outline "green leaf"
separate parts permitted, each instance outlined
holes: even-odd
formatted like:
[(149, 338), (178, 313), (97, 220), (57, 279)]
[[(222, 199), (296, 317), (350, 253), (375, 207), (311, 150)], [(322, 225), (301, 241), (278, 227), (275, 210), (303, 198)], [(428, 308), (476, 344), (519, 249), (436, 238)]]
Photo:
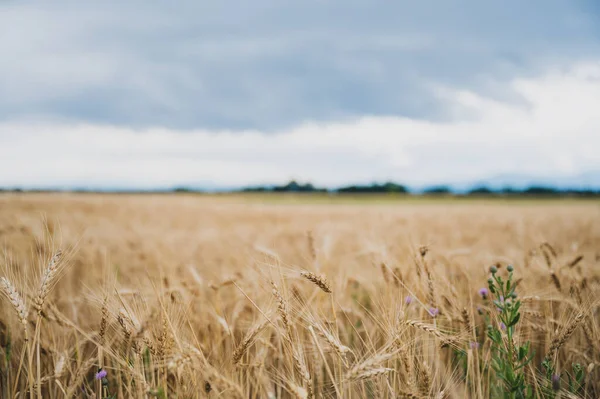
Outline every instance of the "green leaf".
[(513, 369), (509, 366), (507, 369), (506, 376), (507, 374), (507, 380), (512, 384), (510, 385), (515, 385), (515, 381), (516, 382), (518, 377), (515, 374)]
[(517, 313), (516, 317), (511, 321), (509, 325), (507, 325), (507, 327), (511, 327), (517, 324), (520, 319), (520, 313)]
[(529, 398), (533, 398), (533, 390), (531, 386), (529, 385), (528, 385), (525, 390), (526, 392), (526, 397)]
[(569, 392), (574, 393), (575, 393), (575, 388), (574, 390), (573, 382), (570, 375), (568, 374), (567, 373), (567, 378), (568, 382)]

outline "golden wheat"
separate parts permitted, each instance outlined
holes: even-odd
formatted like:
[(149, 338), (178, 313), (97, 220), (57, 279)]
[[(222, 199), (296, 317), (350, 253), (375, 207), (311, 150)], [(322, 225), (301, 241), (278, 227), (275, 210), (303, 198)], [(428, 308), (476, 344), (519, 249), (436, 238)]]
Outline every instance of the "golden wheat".
[(332, 293), (331, 287), (330, 286), (325, 277), (326, 276), (320, 276), (310, 272), (306, 271), (301, 271), (301, 276), (315, 284), (318, 287), (322, 290), (327, 293)]
[[(510, 332), (515, 343), (530, 342), (535, 355), (524, 376), (539, 397), (547, 378), (539, 365), (547, 356), (563, 378), (562, 396), (568, 395), (566, 377), (577, 362), (586, 374), (580, 397), (593, 397), (600, 389), (599, 307), (600, 208), (584, 201), (555, 204), (485, 203), (419, 204), (293, 205), (279, 206), (247, 202), (246, 198), (173, 195), (23, 195), (18, 198), (0, 194), (0, 235), (3, 245), (0, 261), (0, 286), (6, 306), (0, 308), (0, 397), (115, 397), (332, 398), (398, 397), (489, 398), (497, 376), (489, 369), (493, 348), (486, 335), (487, 327), (500, 322), (490, 293), (484, 294), (491, 264), (504, 279), (508, 263), (514, 265), (514, 285), (522, 303), (520, 323)], [(54, 225), (60, 220), (60, 235), (41, 240), (38, 213), (44, 212)], [(59, 241), (69, 259), (56, 251), (37, 280), (34, 266)]]

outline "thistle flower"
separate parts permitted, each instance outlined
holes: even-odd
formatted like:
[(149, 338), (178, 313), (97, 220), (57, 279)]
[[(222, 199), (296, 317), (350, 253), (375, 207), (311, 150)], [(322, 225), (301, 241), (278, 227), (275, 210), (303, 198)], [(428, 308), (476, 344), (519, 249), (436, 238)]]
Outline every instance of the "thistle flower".
[(472, 341), (469, 343), (470, 349), (475, 350), (479, 349), (480, 344), (478, 343), (480, 342)]
[(437, 308), (431, 307), (428, 311), (428, 312), (434, 319), (439, 313), (439, 309)]
[(502, 330), (506, 330), (506, 325), (502, 322), (500, 322), (500, 327)]
[(484, 299), (487, 299), (487, 297), (489, 294), (489, 290), (486, 288), (480, 288), (478, 292), (480, 296)]
[(405, 298), (405, 303), (406, 305), (410, 305), (412, 302), (413, 298), (409, 295), (408, 294)]
[(555, 374), (551, 376), (552, 388), (555, 391), (559, 391), (560, 389), (560, 375)]
[(100, 380), (106, 377), (107, 375), (107, 371), (102, 369), (100, 369), (95, 375), (95, 379)]

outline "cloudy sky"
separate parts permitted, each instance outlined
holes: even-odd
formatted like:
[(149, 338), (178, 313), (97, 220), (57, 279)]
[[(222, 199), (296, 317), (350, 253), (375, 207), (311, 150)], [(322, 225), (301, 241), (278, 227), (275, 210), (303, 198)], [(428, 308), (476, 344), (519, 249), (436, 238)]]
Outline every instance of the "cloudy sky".
[(595, 0), (417, 1), (257, 0), (249, 1), (151, 3), (146, 1), (112, 2), (1, 2), (0, 12), (0, 186), (164, 187), (189, 184), (211, 187), (284, 182), (292, 178), (332, 186), (349, 183), (391, 180), (417, 185), (474, 181), (502, 176), (534, 176), (559, 179), (584, 175), (600, 182), (600, 8)]

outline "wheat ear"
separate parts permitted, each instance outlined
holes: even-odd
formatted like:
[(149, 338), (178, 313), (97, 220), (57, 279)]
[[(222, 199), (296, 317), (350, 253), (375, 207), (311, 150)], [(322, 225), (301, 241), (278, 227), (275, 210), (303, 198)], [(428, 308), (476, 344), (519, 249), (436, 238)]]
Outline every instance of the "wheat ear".
[(353, 381), (357, 381), (370, 379), (379, 376), (386, 374), (390, 372), (395, 370), (391, 368), (380, 367), (378, 368), (374, 368), (365, 370), (357, 374), (350, 376), (351, 377)]
[[(29, 341), (29, 336), (27, 326), (28, 311), (26, 305), (21, 296), (16, 289), (8, 279), (3, 276), (0, 280), (0, 288), (2, 292), (9, 300), (18, 316), (23, 328), (25, 344), (29, 353), (29, 358), (31, 361), (31, 347), (28, 345)], [(25, 351), (22, 351), (16, 375), (15, 381), (18, 381), (23, 364), (25, 353)], [(32, 379), (28, 377), (31, 397), (33, 394), (33, 386)], [(15, 384), (14, 389), (16, 390), (18, 384)], [(12, 396), (15, 396), (15, 391), (13, 390)]]
[(317, 333), (324, 338), (332, 349), (344, 360), (346, 355), (350, 350), (350, 348), (344, 345), (333, 335), (321, 326), (317, 324), (313, 324), (316, 329)]
[(321, 275), (317, 275), (313, 273), (306, 271), (301, 271), (301, 276), (310, 281), (320, 288), (320, 289), (326, 293), (332, 293), (332, 291), (330, 286), (325, 276)]
[(345, 379), (350, 381), (360, 379), (360, 376), (366, 373), (370, 370), (383, 368), (379, 365), (384, 362), (396, 355), (395, 351), (390, 353), (385, 353), (381, 354), (368, 358), (362, 362), (356, 365), (349, 371), (345, 374)]
[(291, 324), (291, 319), (287, 304), (277, 285), (271, 280), (272, 292), (277, 301), (278, 306), (277, 310), (283, 322), (284, 326), (286, 330), (286, 334), (285, 338), (291, 343), (293, 339)]
[(62, 251), (59, 249), (51, 259), (49, 263), (42, 276), (40, 287), (34, 304), (39, 316), (41, 316), (43, 306), (51, 289), (53, 284), (58, 276), (59, 268), (59, 264), (62, 257)]
[(302, 379), (305, 384), (308, 396), (308, 398), (313, 398), (313, 389), (311, 376), (305, 362), (304, 357), (300, 349), (296, 348), (292, 348), (292, 357), (296, 371), (299, 373)]
[[(26, 330), (27, 323), (28, 311), (26, 306), (21, 296), (16, 289), (8, 279), (4, 277), (0, 277), (0, 288), (5, 296), (9, 299), (10, 302), (18, 316), (21, 323), (24, 327), (25, 332), (27, 336), (27, 328)], [(28, 338), (26, 336), (26, 341)]]
[(290, 381), (286, 381), (286, 386), (287, 384), (288, 389), (293, 395), (296, 399), (308, 399), (308, 394), (307, 390), (300, 386)]
[(584, 319), (584, 313), (579, 313), (568, 327), (554, 338), (551, 343), (547, 358), (552, 359), (558, 350), (561, 348), (574, 332)]
[(446, 335), (441, 333), (439, 330), (432, 326), (418, 321), (412, 320), (406, 320), (405, 323), (410, 326), (417, 328), (430, 334), (442, 340), (441, 346), (443, 347), (449, 345), (456, 343), (457, 339), (453, 337), (450, 337)]
[(233, 354), (233, 362), (236, 366), (252, 344), (255, 340), (256, 336), (262, 331), (268, 322), (267, 320), (264, 321), (256, 325), (248, 331), (238, 346), (235, 350)]

